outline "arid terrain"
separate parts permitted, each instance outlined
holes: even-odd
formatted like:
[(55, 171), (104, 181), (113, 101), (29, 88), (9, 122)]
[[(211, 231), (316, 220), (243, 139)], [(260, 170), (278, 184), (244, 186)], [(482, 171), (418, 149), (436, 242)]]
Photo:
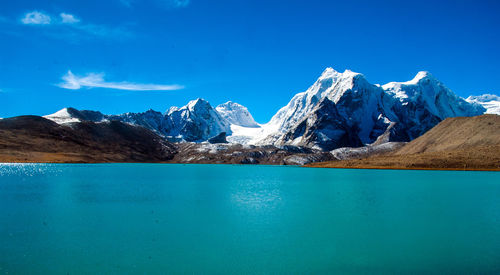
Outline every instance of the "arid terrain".
[(482, 115), (475, 117), (464, 117), (448, 118), (420, 137), (393, 152), (363, 158), (314, 163), (306, 165), (310, 167), (353, 168), (409, 169), (439, 169), (462, 170), (500, 170), (500, 115)]
[(172, 159), (177, 151), (175, 146), (154, 133), (144, 128), (131, 125), (116, 121), (105, 123), (82, 122), (71, 124), (71, 126), (63, 126), (44, 118), (36, 116), (21, 116), (0, 120), (0, 162), (37, 162), (78, 163), (115, 162), (164, 162)]

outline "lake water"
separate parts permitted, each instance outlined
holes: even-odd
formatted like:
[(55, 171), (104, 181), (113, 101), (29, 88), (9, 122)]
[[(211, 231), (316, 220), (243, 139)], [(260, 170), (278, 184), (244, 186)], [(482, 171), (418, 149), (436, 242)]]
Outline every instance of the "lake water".
[(500, 273), (500, 172), (416, 171), (327, 169), (269, 166), (125, 164), (82, 165), (0, 164), (0, 274), (83, 274), (234, 273), (311, 273), (352, 273), (356, 274), (415, 273), (453, 274), (460, 273)]

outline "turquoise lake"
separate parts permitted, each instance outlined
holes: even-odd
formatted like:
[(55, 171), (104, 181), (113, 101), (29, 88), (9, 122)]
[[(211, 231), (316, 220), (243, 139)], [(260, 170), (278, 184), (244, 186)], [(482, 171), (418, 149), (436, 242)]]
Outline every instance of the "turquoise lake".
[(0, 164), (0, 274), (200, 274), (287, 274), (298, 273), (321, 274), (413, 274), (417, 273), (440, 274), (500, 274), (500, 173), (492, 172), (369, 170), (327, 169), (269, 166), (146, 164), (96, 164), (92, 165)]

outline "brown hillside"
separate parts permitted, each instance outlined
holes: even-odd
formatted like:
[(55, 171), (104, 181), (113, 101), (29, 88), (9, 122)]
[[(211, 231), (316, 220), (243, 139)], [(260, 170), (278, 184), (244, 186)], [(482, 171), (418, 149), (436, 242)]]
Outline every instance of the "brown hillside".
[(449, 118), (440, 123), (425, 134), (409, 143), (398, 150), (387, 154), (360, 159), (327, 162), (310, 164), (310, 167), (360, 168), (403, 169), (439, 169), (468, 170), (500, 170), (500, 115), (483, 115), (475, 117), (463, 117)]
[(126, 162), (161, 162), (171, 160), (176, 152), (175, 147), (170, 143), (151, 131), (142, 127), (133, 126), (117, 121), (102, 123), (87, 122), (73, 123), (68, 126), (63, 126), (44, 118), (36, 116), (21, 116), (0, 120), (0, 162)]
[(484, 115), (473, 117), (461, 117), (449, 118), (440, 123), (423, 135), (404, 146), (394, 154), (403, 155), (427, 152), (436, 152), (452, 150), (469, 149), (473, 147), (496, 146), (500, 146), (500, 116), (496, 115)]

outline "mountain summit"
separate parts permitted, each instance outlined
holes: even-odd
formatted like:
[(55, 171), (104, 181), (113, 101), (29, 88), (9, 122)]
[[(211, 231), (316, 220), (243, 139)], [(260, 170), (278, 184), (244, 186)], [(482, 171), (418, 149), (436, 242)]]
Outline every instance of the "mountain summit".
[(259, 127), (259, 124), (257, 124), (247, 108), (239, 104), (234, 102), (228, 101), (228, 102), (221, 104), (216, 107), (217, 112), (225, 119), (231, 124), (240, 126), (245, 127)]

